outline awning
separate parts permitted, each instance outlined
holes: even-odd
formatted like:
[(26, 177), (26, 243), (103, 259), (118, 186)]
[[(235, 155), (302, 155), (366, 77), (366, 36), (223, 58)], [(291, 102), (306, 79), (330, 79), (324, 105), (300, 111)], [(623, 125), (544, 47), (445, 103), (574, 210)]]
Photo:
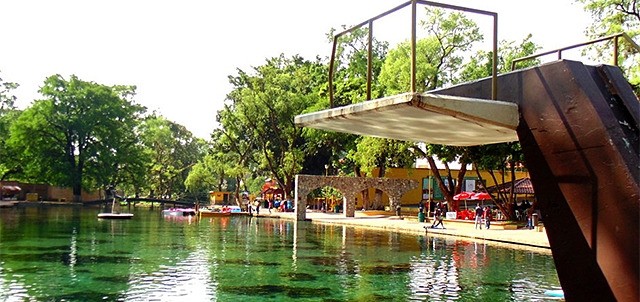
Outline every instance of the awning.
[[(518, 179), (514, 181), (514, 194), (535, 194), (530, 178), (524, 178)], [(507, 182), (502, 184), (486, 188), (488, 192), (492, 193), (500, 191), (500, 192), (509, 193), (511, 192), (511, 186), (512, 182)]]

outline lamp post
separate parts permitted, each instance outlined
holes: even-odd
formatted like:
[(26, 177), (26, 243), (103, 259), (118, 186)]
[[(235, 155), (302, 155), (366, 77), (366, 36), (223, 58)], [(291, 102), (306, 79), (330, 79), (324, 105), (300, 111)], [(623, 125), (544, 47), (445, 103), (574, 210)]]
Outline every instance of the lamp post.
[(325, 176), (328, 176), (328, 169), (329, 165), (327, 164), (324, 165), (325, 171)]

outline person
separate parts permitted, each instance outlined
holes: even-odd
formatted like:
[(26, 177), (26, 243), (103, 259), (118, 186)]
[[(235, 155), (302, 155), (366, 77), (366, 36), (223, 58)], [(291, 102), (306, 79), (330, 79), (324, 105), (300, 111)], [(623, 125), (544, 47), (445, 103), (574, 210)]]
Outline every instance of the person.
[(436, 210), (434, 222), (436, 224), (431, 226), (433, 227), (431, 228), (435, 228), (439, 226), (442, 226), (442, 229), (446, 229), (443, 224), (443, 211), (439, 208), (437, 209)]
[(490, 206), (486, 206), (484, 210), (483, 215), (485, 222), (486, 229), (489, 229), (490, 227), (490, 222), (492, 218), (492, 216), (491, 209), (488, 207)]
[(259, 215), (260, 205), (260, 201), (257, 200), (254, 202), (255, 206), (256, 215)]
[(482, 221), (483, 211), (482, 209), (478, 204), (475, 209), (475, 224), (474, 222), (475, 229), (478, 229), (478, 226), (481, 230), (482, 228)]
[(419, 213), (423, 213), (424, 207), (423, 201), (421, 199), (418, 205), (419, 209)]
[(248, 211), (249, 215), (252, 215), (252, 207), (250, 199), (249, 199), (247, 195), (246, 200), (244, 194), (243, 197), (244, 203), (247, 208), (247, 213)]
[(532, 206), (531, 206), (525, 210), (527, 218), (527, 224), (526, 228), (528, 229), (532, 229), (534, 228), (533, 224), (532, 217), (534, 211)]

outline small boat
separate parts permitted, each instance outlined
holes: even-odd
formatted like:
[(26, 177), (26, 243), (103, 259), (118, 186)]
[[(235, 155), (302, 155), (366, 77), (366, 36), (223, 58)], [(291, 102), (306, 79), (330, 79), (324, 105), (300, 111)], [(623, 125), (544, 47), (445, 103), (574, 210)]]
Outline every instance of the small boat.
[(218, 211), (207, 209), (200, 209), (202, 210), (198, 211), (198, 215), (201, 217), (226, 217), (231, 216), (231, 212), (229, 211)]
[(549, 290), (545, 291), (545, 295), (547, 296), (560, 298), (564, 298), (564, 293), (562, 289), (558, 290)]
[(112, 205), (111, 209), (113, 210), (109, 213), (100, 213), (96, 216), (100, 219), (130, 219), (135, 215), (131, 213), (121, 213), (117, 212), (114, 210), (116, 206), (120, 204), (116, 204), (116, 198), (113, 198)]
[(162, 215), (165, 216), (176, 216), (180, 217), (187, 216), (195, 216), (197, 213), (195, 209), (189, 208), (171, 208), (162, 211)]
[(99, 213), (98, 216), (98, 218), (105, 219), (131, 219), (134, 215), (135, 214), (127, 213)]

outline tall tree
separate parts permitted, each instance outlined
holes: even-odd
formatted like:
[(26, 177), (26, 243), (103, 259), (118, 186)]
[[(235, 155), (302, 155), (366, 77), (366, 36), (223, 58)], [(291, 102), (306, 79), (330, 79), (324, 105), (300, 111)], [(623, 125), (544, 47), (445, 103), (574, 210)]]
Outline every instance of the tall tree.
[(185, 190), (185, 182), (193, 165), (195, 165), (204, 155), (206, 143), (201, 139), (194, 137), (192, 133), (183, 126), (168, 120), (161, 116), (157, 116), (153, 115), (146, 118), (142, 124), (140, 132), (141, 139), (151, 159), (148, 168), (148, 177), (149, 195), (154, 197), (167, 198), (178, 198)]
[[(440, 9), (427, 8), (428, 19), (420, 22), (423, 29), (428, 33), (427, 37), (416, 41), (416, 90), (419, 92), (432, 90), (454, 82), (463, 61), (465, 53), (472, 49), (473, 44), (483, 39), (476, 24), (461, 13), (446, 13)], [(386, 95), (402, 93), (409, 91), (411, 87), (410, 60), (410, 45), (407, 40), (390, 51), (381, 69), (380, 82), (385, 88)], [(434, 146), (427, 149), (427, 153), (410, 152), (407, 150), (422, 150), (413, 142), (412, 144), (395, 144), (399, 149), (392, 152), (385, 150), (386, 154), (400, 154), (405, 153), (414, 156), (425, 156), (430, 164), (431, 169), (435, 172), (437, 183), (447, 199), (453, 201), (451, 191), (457, 188), (451, 184), (447, 186), (438, 172), (434, 156), (437, 156), (446, 163), (449, 160), (456, 160), (460, 157), (449, 155), (451, 149), (443, 146)], [(387, 164), (393, 163), (390, 159), (381, 158), (377, 162)], [(384, 140), (377, 139), (379, 145), (375, 149), (380, 150), (385, 144)], [(449, 170), (446, 178), (449, 182), (454, 183)], [(431, 153), (439, 150), (439, 154)], [(464, 169), (460, 174), (464, 175)]]
[[(256, 137), (252, 135), (252, 132), (246, 131), (252, 122), (242, 112), (234, 110), (239, 106), (242, 107), (242, 102), (236, 102), (236, 100), (231, 94), (223, 109), (218, 112), (217, 117), (217, 122), (224, 126), (215, 130), (212, 134), (212, 138), (213, 146), (210, 152), (216, 160), (224, 164), (219, 166), (225, 169), (219, 173), (221, 177), (224, 175), (235, 178), (236, 185), (234, 194), (237, 204), (241, 201), (240, 194), (241, 190), (248, 190), (245, 185), (250, 182), (249, 177), (249, 171), (257, 170), (258, 163), (257, 158), (258, 157)], [(240, 77), (245, 77), (246, 74), (241, 73)], [(250, 175), (252, 177), (257, 177), (257, 175)]]
[[(440, 156), (450, 157), (454, 154), (459, 157), (460, 163), (464, 166), (472, 164), (478, 173), (478, 169), (489, 171), (495, 183), (503, 183), (507, 181), (514, 181), (515, 173), (510, 173), (512, 179), (496, 178), (496, 172), (504, 176), (507, 169), (515, 169), (516, 164), (521, 164), (523, 160), (519, 142), (511, 142), (513, 143), (496, 144), (463, 148), (441, 149), (441, 151), (454, 152), (444, 155), (440, 152), (434, 152)], [(532, 41), (532, 35), (528, 35), (521, 42), (509, 41), (500, 41), (497, 67), (498, 73), (509, 72), (511, 64), (515, 59), (531, 55), (541, 48)], [(478, 51), (465, 66), (453, 82), (459, 83), (471, 81), (490, 76), (492, 72), (493, 52)], [(513, 208), (514, 196), (495, 195), (494, 202), (507, 218), (513, 218), (515, 214)], [(455, 190), (444, 194), (450, 197), (449, 201), (457, 207), (457, 202), (453, 200), (452, 196), (460, 192), (463, 178), (458, 177)], [(519, 63), (518, 68), (534, 66), (539, 64), (539, 60), (529, 60)]]
[(108, 86), (81, 80), (74, 75), (67, 80), (58, 74), (47, 78), (39, 92), (47, 99), (35, 101), (32, 106), (24, 111), (11, 127), (11, 136), (8, 142), (12, 147), (21, 150), (22, 161), (27, 177), (33, 180), (42, 181), (52, 184), (72, 187), (75, 201), (80, 201), (82, 188), (93, 189), (97, 185), (105, 185), (104, 179), (112, 178), (118, 171), (103, 168), (107, 166), (117, 166), (116, 159), (121, 160), (127, 159), (116, 155), (125, 151), (128, 145), (123, 145), (123, 140), (129, 137), (145, 108), (133, 103), (135, 87), (129, 86)]
[[(314, 62), (307, 61), (297, 56), (286, 58), (282, 55), (276, 58), (269, 59), (264, 65), (254, 68), (255, 74), (250, 75), (240, 70), (238, 76), (231, 78), (234, 89), (228, 96), (229, 101), (233, 104), (235, 118), (226, 120), (228, 122), (240, 123), (243, 127), (234, 126), (234, 128), (245, 132), (255, 144), (259, 153), (257, 158), (260, 168), (270, 172), (287, 194), (291, 192), (295, 175), (301, 171), (305, 156), (302, 147), (304, 143), (301, 128), (295, 126), (294, 117), (310, 106), (318, 101), (318, 88), (326, 79), (324, 66), (318, 61)], [(225, 128), (231, 126), (223, 124)]]
[(0, 180), (4, 180), (8, 175), (16, 173), (20, 171), (20, 165), (16, 155), (12, 152), (13, 150), (7, 147), (6, 142), (9, 137), (9, 131), (12, 121), (18, 116), (19, 112), (15, 106), (16, 96), (11, 92), (19, 86), (17, 83), (3, 81), (0, 77)]

